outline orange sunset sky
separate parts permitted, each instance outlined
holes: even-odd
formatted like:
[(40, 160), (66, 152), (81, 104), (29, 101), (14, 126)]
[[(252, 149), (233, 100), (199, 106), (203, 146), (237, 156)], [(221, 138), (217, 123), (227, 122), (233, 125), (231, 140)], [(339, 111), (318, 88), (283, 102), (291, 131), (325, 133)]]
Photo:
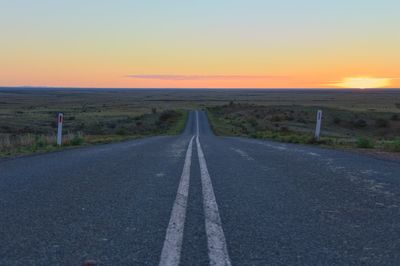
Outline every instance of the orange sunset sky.
[(122, 0), (112, 1), (76, 0), (54, 1), (46, 0), (30, 1), (17, 0), (0, 2), (0, 86), (106, 87), (133, 88), (363, 88), (400, 87), (400, 15), (400, 1), (390, 0), (339, 0), (331, 1), (309, 0), (254, 0), (184, 1), (174, 0), (134, 1)]

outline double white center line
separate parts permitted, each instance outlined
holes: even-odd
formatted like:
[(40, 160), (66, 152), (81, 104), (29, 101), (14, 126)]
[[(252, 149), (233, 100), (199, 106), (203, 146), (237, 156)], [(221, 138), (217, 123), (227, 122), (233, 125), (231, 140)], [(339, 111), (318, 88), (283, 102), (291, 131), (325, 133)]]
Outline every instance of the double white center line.
[(204, 154), (202, 150), (201, 145), (199, 140), (199, 136), (197, 136), (196, 141), (197, 145), (197, 149), (200, 166), (201, 173), (201, 177), (203, 200), (203, 205), (205, 216), (205, 222), (208, 246), (208, 253), (210, 261), (210, 265), (231, 265), (230, 259), (228, 254), (226, 242), (219, 213), (211, 180), (207, 167)]
[[(205, 224), (210, 265), (231, 265), (220, 217), (210, 176), (208, 170), (204, 154), (199, 139), (198, 134), (196, 140), (197, 150), (200, 167), (203, 199), (203, 204), (205, 219)], [(194, 135), (190, 141), (186, 154), (184, 166), (177, 194), (172, 211), (161, 256), (160, 266), (169, 265), (179, 265), (181, 254), (185, 221), (190, 180), (190, 171)], [(197, 133), (199, 132), (199, 125), (198, 112), (196, 112)]]
[(185, 161), (182, 174), (179, 185), (177, 194), (172, 211), (162, 251), (160, 263), (159, 265), (179, 265), (181, 251), (183, 238), (184, 225), (186, 216), (186, 212), (189, 189), (190, 179), (190, 172), (192, 152), (192, 147), (194, 136), (193, 136), (190, 141), (186, 154)]

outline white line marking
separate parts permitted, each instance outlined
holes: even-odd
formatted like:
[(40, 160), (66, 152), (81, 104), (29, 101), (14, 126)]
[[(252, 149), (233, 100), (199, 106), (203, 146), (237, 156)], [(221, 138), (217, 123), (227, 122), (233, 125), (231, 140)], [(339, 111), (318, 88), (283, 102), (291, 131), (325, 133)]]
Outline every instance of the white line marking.
[(244, 151), (236, 148), (229, 148), (233, 151), (237, 153), (245, 159), (249, 161), (254, 161), (254, 158), (253, 158), (248, 154)]
[(199, 119), (198, 112), (196, 109), (196, 119), (197, 129), (196, 127), (197, 136), (199, 136)]
[(210, 261), (210, 265), (225, 265), (230, 266), (231, 263), (228, 252), (225, 238), (219, 213), (218, 208), (215, 197), (210, 176), (207, 167), (204, 154), (200, 145), (199, 136), (197, 136), (196, 139), (198, 156), (199, 160), (201, 175), (202, 188), (203, 198), (203, 205), (205, 216), (205, 221), (206, 231), (208, 246), (208, 253)]
[(186, 154), (185, 161), (177, 194), (172, 211), (171, 216), (167, 230), (165, 239), (162, 251), (159, 265), (162, 266), (179, 265), (181, 253), (185, 220), (189, 190), (190, 178), (190, 174), (192, 151), (193, 142), (194, 136), (193, 136), (190, 141)]

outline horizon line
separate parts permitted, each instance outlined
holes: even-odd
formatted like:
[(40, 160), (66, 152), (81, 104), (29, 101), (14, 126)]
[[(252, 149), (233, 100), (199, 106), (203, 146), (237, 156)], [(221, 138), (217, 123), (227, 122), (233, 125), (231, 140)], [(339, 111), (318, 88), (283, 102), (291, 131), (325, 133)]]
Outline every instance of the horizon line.
[(199, 87), (176, 88), (172, 87), (104, 87), (70, 86), (0, 86), (0, 89), (14, 88), (19, 89), (103, 89), (110, 90), (114, 89), (119, 90), (176, 90), (332, 90), (336, 91), (353, 90), (365, 91), (372, 90), (400, 90), (400, 87), (374, 88), (368, 88), (364, 89), (358, 88), (323, 88), (325, 87), (318, 88), (296, 87), (275, 88), (271, 87), (257, 88), (249, 87), (245, 88), (241, 87), (203, 87), (205, 88)]

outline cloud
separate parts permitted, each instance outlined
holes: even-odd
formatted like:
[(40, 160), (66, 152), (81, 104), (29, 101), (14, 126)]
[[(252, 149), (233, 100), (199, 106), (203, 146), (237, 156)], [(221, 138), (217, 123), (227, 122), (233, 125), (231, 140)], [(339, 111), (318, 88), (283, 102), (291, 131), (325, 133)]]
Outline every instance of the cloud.
[(171, 81), (202, 81), (219, 80), (223, 81), (230, 80), (234, 81), (237, 80), (270, 80), (274, 79), (275, 80), (286, 80), (290, 78), (286, 76), (279, 76), (257, 75), (171, 75), (149, 74), (142, 74), (140, 75), (136, 74), (134, 75), (128, 75), (125, 77), (136, 79), (158, 80)]

